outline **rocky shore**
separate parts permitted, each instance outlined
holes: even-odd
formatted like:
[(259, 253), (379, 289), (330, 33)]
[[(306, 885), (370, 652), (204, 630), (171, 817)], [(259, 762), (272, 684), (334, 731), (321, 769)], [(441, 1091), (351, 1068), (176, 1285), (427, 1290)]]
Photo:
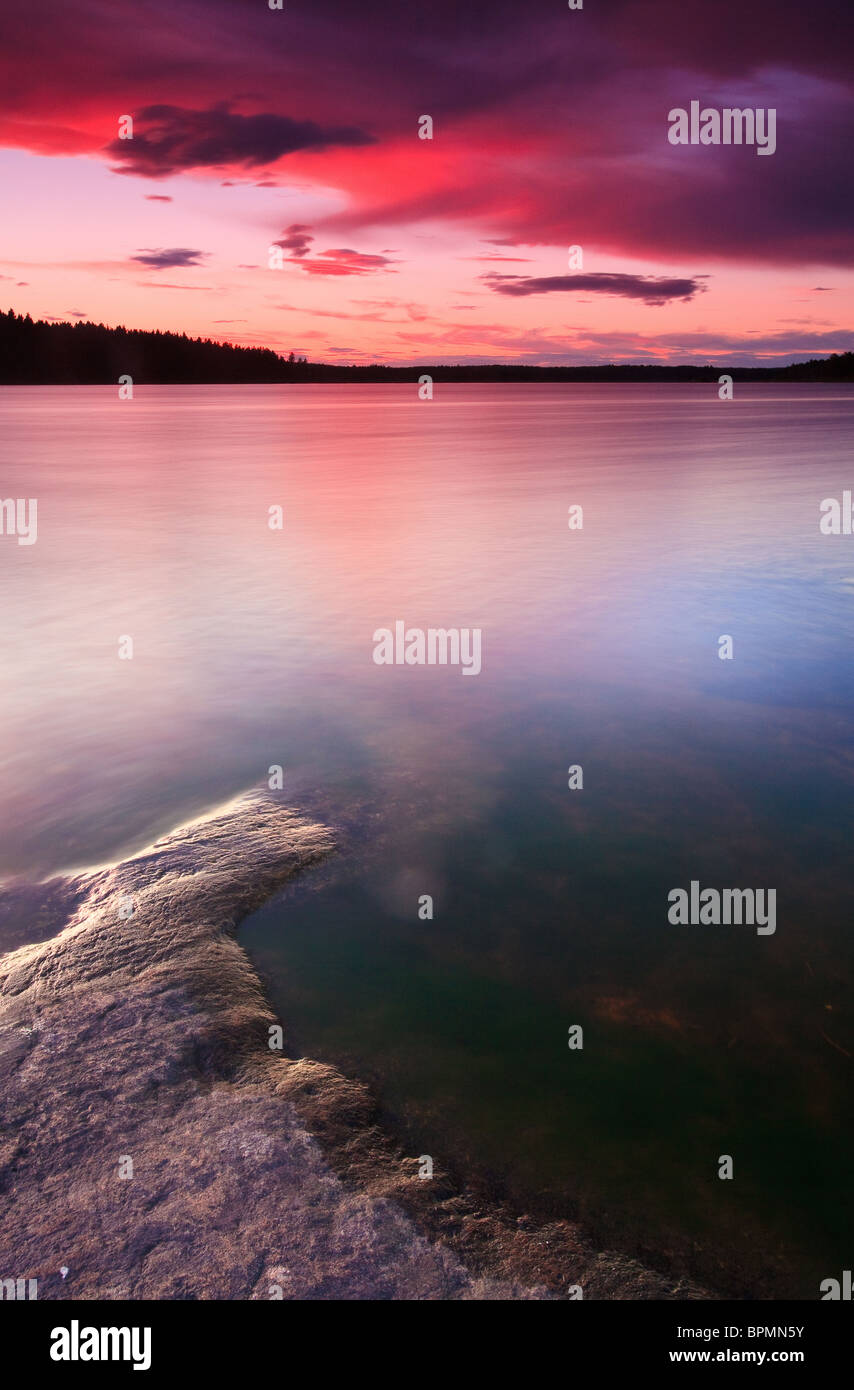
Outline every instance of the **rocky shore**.
[(268, 1045), (276, 1021), (254, 970), (235, 938), (237, 925), (294, 874), (310, 868), (334, 849), (333, 833), (267, 796), (253, 793), (183, 827), (122, 863), (44, 885), (56, 934), (7, 949), (0, 968), (0, 1279), (37, 1279), (40, 1299), (518, 1299), (568, 1297), (580, 1286), (584, 1298), (698, 1298), (703, 1291), (667, 1279), (618, 1254), (593, 1250), (567, 1221), (543, 1226), (483, 1206), (440, 1174), (420, 1181), (417, 1158), (404, 1156), (375, 1123), (371, 1098), (361, 1084), (314, 1060), (290, 1058)]

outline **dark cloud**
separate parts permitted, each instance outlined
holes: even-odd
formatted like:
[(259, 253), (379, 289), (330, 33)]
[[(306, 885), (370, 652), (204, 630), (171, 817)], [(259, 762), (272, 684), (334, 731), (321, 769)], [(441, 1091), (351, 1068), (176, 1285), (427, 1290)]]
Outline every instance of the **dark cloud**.
[(659, 0), (639, 5), (636, 0), (610, 0), (608, 22), (615, 43), (645, 64), (695, 68), (715, 76), (744, 76), (761, 67), (782, 66), (850, 79), (854, 40), (854, 8), (845, 0), (814, 0), (808, 5), (799, 0), (717, 0), (714, 8), (715, 24), (709, 25), (703, 6), (687, 7), (684, 0)]
[(149, 105), (135, 115), (133, 140), (116, 139), (106, 147), (106, 153), (121, 162), (114, 172), (152, 178), (167, 177), (189, 169), (234, 165), (256, 166), (269, 164), (286, 154), (301, 150), (322, 150), (331, 146), (363, 146), (373, 143), (373, 137), (358, 129), (347, 126), (322, 126), (312, 121), (302, 121), (271, 113), (240, 115), (222, 103), (207, 110), (194, 110), (168, 105)]
[(291, 252), (291, 258), (301, 258), (307, 255), (311, 243), (314, 239), (310, 225), (296, 223), (285, 228), (281, 239), (272, 243)]
[(134, 262), (153, 269), (175, 268), (179, 267), (183, 268), (201, 265), (203, 258), (211, 253), (184, 248), (159, 249), (147, 248), (141, 248), (140, 253), (130, 258)]
[(169, 195), (144, 195), (146, 200), (151, 201), (155, 201), (171, 203), (174, 199)]
[(516, 277), (489, 273), (481, 277), (498, 293), (509, 296), (523, 296), (561, 292), (580, 293), (594, 292), (640, 300), (649, 305), (659, 306), (674, 300), (687, 300), (705, 289), (699, 278), (673, 278), (612, 273), (573, 274), (547, 277)]

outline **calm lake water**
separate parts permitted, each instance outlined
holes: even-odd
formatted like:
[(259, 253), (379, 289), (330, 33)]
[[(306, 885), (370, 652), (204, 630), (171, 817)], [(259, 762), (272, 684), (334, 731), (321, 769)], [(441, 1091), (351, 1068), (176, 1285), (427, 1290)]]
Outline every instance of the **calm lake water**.
[[(439, 385), (430, 403), (411, 386), (143, 387), (126, 403), (113, 388), (3, 388), (1, 496), (38, 498), (38, 543), (0, 537), (2, 672), (0, 873), (34, 878), (117, 857), (284, 767), (283, 798), (338, 827), (339, 855), (246, 922), (241, 935), (285, 1020), (289, 1049), (335, 1062), (372, 1082), (390, 1122), (413, 1152), (510, 1196), (523, 1212), (581, 1215), (601, 1238), (694, 1272), (721, 1290), (818, 1297), (818, 1282), (850, 1266), (852, 1242), (850, 845), (854, 783), (854, 537), (821, 535), (819, 504), (854, 484), (854, 388), (736, 385), (734, 402), (719, 402), (716, 386)], [(483, 670), (375, 665), (372, 634), (401, 618), (410, 627), (481, 628)], [(704, 887), (776, 888), (778, 930), (669, 924), (667, 893), (694, 880)], [(583, 790), (568, 790), (569, 765), (583, 766)], [(733, 1156), (734, 1180), (717, 1178), (722, 1154)], [(566, 1046), (573, 1024), (584, 1027), (583, 1051)], [(720, 635), (732, 637), (734, 660), (718, 659)], [(568, 528), (570, 506), (583, 506), (583, 530)], [(433, 920), (419, 920), (419, 897), (433, 897)], [(133, 660), (119, 660), (119, 638), (133, 637)]]

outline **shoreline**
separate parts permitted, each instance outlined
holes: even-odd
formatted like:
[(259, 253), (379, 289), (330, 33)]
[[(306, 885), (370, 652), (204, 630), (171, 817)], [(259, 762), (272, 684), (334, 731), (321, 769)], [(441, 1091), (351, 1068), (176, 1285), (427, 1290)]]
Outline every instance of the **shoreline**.
[(0, 1210), (6, 1238), (0, 1249), (0, 1276), (39, 1278), (39, 1298), (130, 1299), (542, 1299), (570, 1297), (573, 1284), (593, 1299), (701, 1299), (715, 1296), (684, 1280), (669, 1279), (614, 1251), (597, 1251), (571, 1221), (536, 1222), (480, 1200), (438, 1170), (430, 1181), (418, 1180), (418, 1158), (405, 1156), (378, 1123), (378, 1110), (366, 1086), (326, 1064), (269, 1050), (269, 1030), (279, 1024), (250, 959), (234, 937), (239, 923), (291, 878), (332, 854), (335, 833), (265, 794), (251, 792), (175, 830), (122, 862), (49, 882), (55, 896), (68, 902), (67, 921), (58, 933), (0, 956)]

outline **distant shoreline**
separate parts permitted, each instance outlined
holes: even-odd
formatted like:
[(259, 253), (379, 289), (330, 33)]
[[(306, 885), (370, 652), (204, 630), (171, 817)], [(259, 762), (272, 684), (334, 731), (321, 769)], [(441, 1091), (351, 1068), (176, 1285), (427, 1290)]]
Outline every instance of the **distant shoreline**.
[(817, 382), (854, 384), (854, 351), (787, 365), (743, 367), (720, 364), (607, 364), (576, 366), (535, 366), (524, 364), (430, 364), (402, 366), (313, 363), (292, 354), (286, 357), (269, 349), (239, 346), (178, 334), (114, 328), (89, 322), (51, 323), (9, 311), (0, 313), (0, 385), (115, 385), (125, 376), (135, 385), (204, 384), (290, 384), (395, 383), (417, 384), (426, 375), (433, 382), (488, 383), (556, 383), (717, 382), (723, 374), (741, 382)]

